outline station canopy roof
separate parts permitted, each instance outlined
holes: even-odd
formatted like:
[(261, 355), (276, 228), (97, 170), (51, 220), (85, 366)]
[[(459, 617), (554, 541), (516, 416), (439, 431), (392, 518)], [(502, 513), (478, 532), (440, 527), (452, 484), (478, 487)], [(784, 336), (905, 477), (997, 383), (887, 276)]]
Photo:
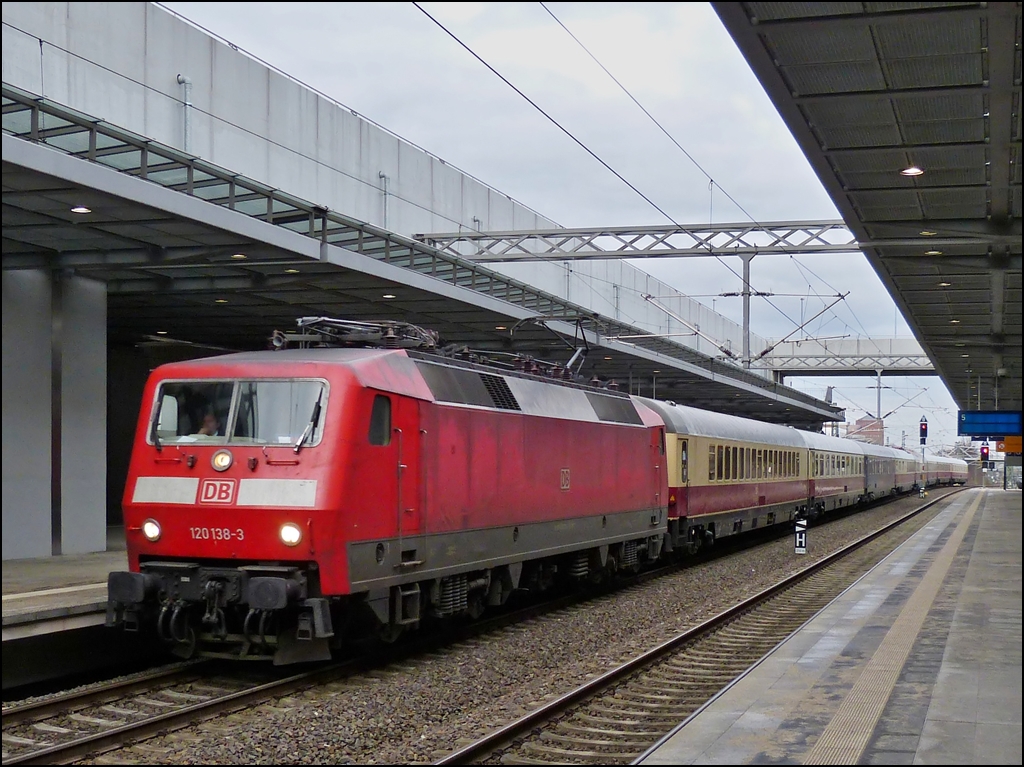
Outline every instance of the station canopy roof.
[(961, 409), (1021, 409), (1021, 356), (1021, 3), (715, 2), (713, 6), (787, 124), (870, 261)]

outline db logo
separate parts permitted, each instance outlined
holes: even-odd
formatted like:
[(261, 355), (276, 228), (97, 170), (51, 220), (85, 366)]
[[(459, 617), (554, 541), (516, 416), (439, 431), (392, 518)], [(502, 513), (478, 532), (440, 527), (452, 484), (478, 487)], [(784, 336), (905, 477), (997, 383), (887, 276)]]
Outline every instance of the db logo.
[(200, 503), (229, 504), (233, 502), (236, 481), (233, 479), (207, 479), (202, 482), (200, 490)]

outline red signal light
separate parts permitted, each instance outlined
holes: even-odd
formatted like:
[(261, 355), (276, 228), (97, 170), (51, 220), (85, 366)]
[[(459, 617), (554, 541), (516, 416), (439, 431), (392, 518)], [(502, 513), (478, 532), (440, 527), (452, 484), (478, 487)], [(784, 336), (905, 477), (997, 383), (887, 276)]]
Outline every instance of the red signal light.
[(980, 447), (980, 457), (981, 461), (988, 461), (989, 459), (990, 450), (989, 445), (985, 444)]

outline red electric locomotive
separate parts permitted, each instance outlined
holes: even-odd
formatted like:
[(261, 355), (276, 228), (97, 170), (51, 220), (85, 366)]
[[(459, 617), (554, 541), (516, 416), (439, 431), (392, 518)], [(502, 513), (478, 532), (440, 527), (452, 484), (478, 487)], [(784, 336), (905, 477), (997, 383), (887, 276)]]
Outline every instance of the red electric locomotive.
[[(622, 393), (403, 348), (300, 348), (229, 355), (165, 365), (155, 369), (146, 385), (123, 502), (130, 571), (109, 574), (107, 625), (152, 625), (177, 652), (272, 658), (277, 663), (324, 659), (343, 637), (372, 630), (388, 640), (428, 618), (480, 612), (487, 605), (501, 605), (516, 587), (543, 588), (559, 576), (581, 578), (641, 564), (660, 555), (666, 528), (665, 434), (662, 419), (638, 401)], [(308, 330), (358, 327), (358, 339), (377, 333), (366, 326), (318, 318), (301, 322)], [(377, 334), (398, 347), (417, 333), (391, 322)]]

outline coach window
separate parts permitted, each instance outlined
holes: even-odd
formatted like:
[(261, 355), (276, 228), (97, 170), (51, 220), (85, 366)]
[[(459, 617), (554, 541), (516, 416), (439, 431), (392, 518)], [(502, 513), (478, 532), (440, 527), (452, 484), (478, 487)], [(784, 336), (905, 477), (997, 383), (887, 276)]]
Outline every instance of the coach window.
[(709, 445), (709, 481), (713, 481), (715, 479), (716, 471), (716, 453), (714, 445)]
[(731, 479), (732, 463), (731, 449), (727, 445), (724, 449), (724, 479), (728, 480)]
[(717, 459), (716, 476), (718, 480), (722, 480), (725, 476), (724, 471), (724, 447), (720, 445), (717, 448)]
[(369, 441), (371, 445), (386, 446), (390, 444), (391, 438), (391, 401), (389, 397), (377, 394), (374, 399), (371, 414), (369, 433)]
[(732, 469), (731, 478), (734, 480), (739, 478), (739, 448), (734, 446), (732, 449)]
[(684, 439), (679, 440), (681, 463), (681, 481), (683, 485), (688, 484), (688, 441)]

